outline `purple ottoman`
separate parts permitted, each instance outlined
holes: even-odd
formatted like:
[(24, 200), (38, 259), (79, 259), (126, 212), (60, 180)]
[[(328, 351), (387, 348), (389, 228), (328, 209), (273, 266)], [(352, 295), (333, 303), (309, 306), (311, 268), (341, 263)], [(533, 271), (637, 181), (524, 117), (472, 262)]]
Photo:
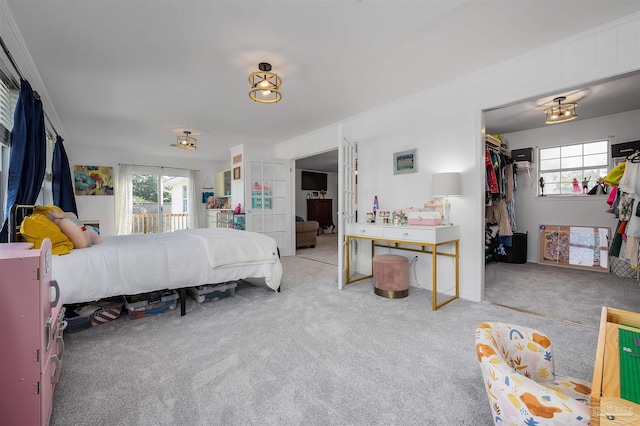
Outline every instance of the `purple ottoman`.
[(405, 256), (386, 254), (375, 255), (373, 259), (373, 273), (374, 291), (377, 295), (388, 298), (403, 298), (408, 296), (409, 280), (409, 260)]

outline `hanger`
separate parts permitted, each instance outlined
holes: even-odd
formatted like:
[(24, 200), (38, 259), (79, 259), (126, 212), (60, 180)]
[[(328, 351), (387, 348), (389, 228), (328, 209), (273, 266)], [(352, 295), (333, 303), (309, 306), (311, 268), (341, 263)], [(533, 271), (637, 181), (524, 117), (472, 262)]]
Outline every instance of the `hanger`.
[(636, 150), (635, 152), (627, 157), (627, 160), (629, 160), (633, 163), (637, 163), (640, 162), (640, 151)]

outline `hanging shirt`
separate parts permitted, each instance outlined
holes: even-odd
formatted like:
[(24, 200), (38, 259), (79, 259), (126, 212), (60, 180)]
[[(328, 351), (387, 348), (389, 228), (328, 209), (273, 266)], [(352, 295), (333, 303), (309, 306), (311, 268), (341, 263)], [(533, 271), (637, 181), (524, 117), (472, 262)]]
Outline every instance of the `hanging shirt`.
[(486, 171), (487, 179), (488, 193), (495, 194), (499, 193), (497, 177), (495, 171), (494, 165), (491, 154), (490, 150), (486, 148)]

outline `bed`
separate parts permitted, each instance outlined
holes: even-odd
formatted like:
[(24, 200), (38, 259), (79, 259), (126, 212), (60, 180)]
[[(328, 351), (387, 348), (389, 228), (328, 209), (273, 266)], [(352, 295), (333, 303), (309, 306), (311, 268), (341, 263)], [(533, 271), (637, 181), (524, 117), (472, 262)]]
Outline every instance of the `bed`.
[[(52, 256), (52, 278), (58, 282), (62, 299), (65, 304), (89, 302), (104, 298), (123, 295), (132, 295), (161, 290), (180, 290), (181, 316), (186, 313), (185, 302), (186, 288), (198, 285), (220, 283), (258, 277), (272, 290), (279, 292), (282, 270), (277, 245), (273, 238), (257, 233), (224, 228), (201, 228), (158, 234), (142, 234), (102, 237), (102, 243), (81, 249), (74, 249), (68, 254)], [(19, 225), (25, 217), (29, 215), (34, 206), (21, 206), (13, 208), (10, 220), (11, 241), (20, 241)]]

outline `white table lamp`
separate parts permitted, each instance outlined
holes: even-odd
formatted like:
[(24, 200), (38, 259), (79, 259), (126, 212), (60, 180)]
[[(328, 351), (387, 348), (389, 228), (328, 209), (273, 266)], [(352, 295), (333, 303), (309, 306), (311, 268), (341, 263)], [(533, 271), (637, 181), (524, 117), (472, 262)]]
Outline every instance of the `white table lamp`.
[(461, 180), (460, 173), (454, 172), (449, 172), (445, 173), (437, 173), (432, 176), (432, 197), (444, 197), (443, 208), (443, 225), (451, 225), (449, 217), (450, 213), (449, 197), (460, 196), (462, 191), (461, 188)]

